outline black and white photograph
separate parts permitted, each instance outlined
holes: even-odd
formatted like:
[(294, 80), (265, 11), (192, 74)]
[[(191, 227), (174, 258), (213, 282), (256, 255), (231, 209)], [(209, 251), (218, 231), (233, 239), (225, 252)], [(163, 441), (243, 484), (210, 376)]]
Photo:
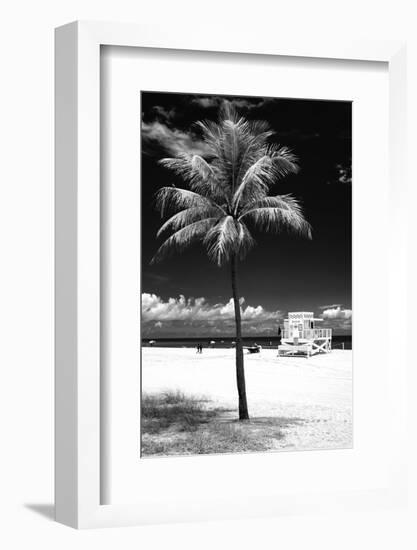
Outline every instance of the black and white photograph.
[(343, 449), (352, 448), (352, 102), (274, 97), (246, 97), (141, 91), (141, 208), (142, 230), (141, 265), (141, 454), (143, 458), (228, 453)]

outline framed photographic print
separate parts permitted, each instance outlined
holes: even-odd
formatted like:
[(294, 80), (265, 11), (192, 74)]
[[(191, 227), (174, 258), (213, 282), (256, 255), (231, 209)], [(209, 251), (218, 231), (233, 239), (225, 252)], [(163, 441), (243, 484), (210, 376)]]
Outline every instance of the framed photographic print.
[(254, 451), (347, 448), (352, 446), (351, 254), (351, 142), (352, 102), (343, 101), (204, 95), (142, 91), (141, 168), (142, 271), (141, 446), (141, 457), (247, 452)]
[(404, 449), (406, 350), (406, 292), (403, 242), (406, 226), (400, 202), (392, 199), (404, 190), (404, 44), (394, 42), (326, 43), (257, 37), (199, 34), (186, 36), (128, 25), (77, 22), (56, 30), (56, 519), (75, 528), (221, 518), (252, 517), (321, 509), (398, 505), (405, 499)]

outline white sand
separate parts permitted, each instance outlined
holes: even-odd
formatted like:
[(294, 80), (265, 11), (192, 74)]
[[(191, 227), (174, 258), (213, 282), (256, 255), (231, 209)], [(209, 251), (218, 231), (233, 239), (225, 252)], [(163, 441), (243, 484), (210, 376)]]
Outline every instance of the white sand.
[[(317, 355), (308, 359), (301, 357), (277, 357), (277, 349), (263, 349), (260, 354), (245, 354), (245, 368), (248, 404), (251, 417), (280, 417), (286, 437), (276, 443), (277, 448), (299, 449), (352, 447), (352, 351), (335, 350), (326, 355)], [(194, 349), (182, 348), (142, 348), (142, 392), (153, 393), (169, 390), (179, 390), (188, 395), (208, 397), (217, 405), (237, 409), (237, 393), (235, 377), (234, 349), (205, 349), (200, 356)]]

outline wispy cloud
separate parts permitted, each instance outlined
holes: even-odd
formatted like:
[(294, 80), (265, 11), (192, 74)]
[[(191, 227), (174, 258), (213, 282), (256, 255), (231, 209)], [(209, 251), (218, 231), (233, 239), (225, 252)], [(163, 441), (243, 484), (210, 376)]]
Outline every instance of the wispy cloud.
[(179, 153), (185, 152), (190, 154), (207, 155), (209, 151), (207, 145), (201, 140), (196, 137), (193, 133), (170, 127), (158, 121), (151, 122), (142, 122), (142, 139), (145, 146), (150, 143), (156, 144), (164, 149), (168, 153), (175, 156)]
[(220, 105), (221, 99), (217, 96), (209, 96), (207, 97), (199, 96), (194, 98), (190, 101), (194, 104), (202, 108), (210, 108), (217, 107)]
[(325, 305), (319, 306), (319, 309), (322, 310), (326, 310), (340, 307), (343, 305), (339, 303), (340, 304), (335, 304)]
[(162, 275), (155, 273), (144, 271), (143, 274), (143, 278), (150, 282), (154, 284), (165, 284), (169, 282), (170, 278), (166, 275)]
[[(246, 114), (252, 110), (261, 108), (275, 99), (263, 98), (235, 98), (230, 100), (230, 101), (237, 110), (243, 114)], [(191, 102), (201, 108), (204, 109), (220, 108), (221, 105), (225, 98), (220, 96), (196, 96)]]

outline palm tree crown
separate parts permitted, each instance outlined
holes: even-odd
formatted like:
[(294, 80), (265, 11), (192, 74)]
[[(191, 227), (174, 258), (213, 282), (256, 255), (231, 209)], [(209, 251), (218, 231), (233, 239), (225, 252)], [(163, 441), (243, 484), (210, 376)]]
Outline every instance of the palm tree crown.
[(159, 249), (151, 261), (155, 263), (174, 250), (181, 250), (196, 242), (201, 242), (206, 247), (208, 256), (220, 266), (234, 257), (243, 258), (255, 242), (249, 229), (250, 225), (260, 230), (280, 232), (284, 229), (295, 232), (311, 239), (311, 228), (304, 218), (299, 202), (291, 195), (268, 195), (271, 186), (287, 175), (298, 171), (297, 159), (289, 148), (269, 143), (273, 133), (265, 122), (248, 120), (238, 115), (230, 103), (224, 102), (218, 122), (206, 121), (197, 123), (208, 151), (207, 160), (198, 155), (183, 153), (174, 158), (161, 159), (160, 163), (181, 177), (189, 188), (163, 187), (157, 192), (157, 206), (162, 216), (171, 215), (158, 231), (158, 236), (172, 232)]

